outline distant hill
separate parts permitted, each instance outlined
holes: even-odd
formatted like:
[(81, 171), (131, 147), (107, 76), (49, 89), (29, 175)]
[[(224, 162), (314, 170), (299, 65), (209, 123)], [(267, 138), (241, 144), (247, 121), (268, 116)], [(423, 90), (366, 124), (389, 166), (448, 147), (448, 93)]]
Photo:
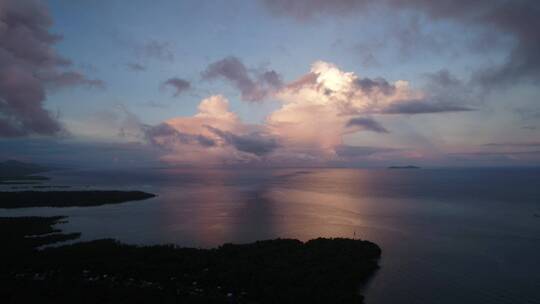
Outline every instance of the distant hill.
[(389, 166), (388, 169), (420, 169), (420, 167), (411, 165), (406, 165), (408, 166)]
[(7, 160), (9, 161), (0, 162), (0, 177), (12, 177), (23, 176), (36, 173), (48, 171), (49, 169), (47, 167), (35, 164), (22, 162), (14, 160)]

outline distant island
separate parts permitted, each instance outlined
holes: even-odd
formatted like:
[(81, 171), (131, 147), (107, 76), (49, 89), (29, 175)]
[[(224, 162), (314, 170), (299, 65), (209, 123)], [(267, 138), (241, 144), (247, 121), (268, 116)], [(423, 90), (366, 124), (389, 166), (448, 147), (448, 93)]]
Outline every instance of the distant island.
[(39, 165), (35, 164), (22, 162), (14, 160), (7, 160), (9, 161), (0, 162), (0, 185), (35, 185), (40, 184), (44, 181), (46, 181), (50, 178), (42, 176), (34, 175), (35, 174), (49, 171), (50, 169), (44, 166)]
[(20, 218), (0, 218), (0, 241), (4, 245), (0, 255), (5, 264), (0, 275), (0, 293), (5, 303), (76, 303), (83, 299), (85, 303), (346, 303), (363, 303), (363, 296), (359, 294), (359, 286), (377, 271), (381, 249), (375, 244), (368, 241), (341, 238), (329, 239), (320, 238), (304, 242), (292, 239), (277, 239), (244, 244), (226, 244), (214, 249), (180, 248), (172, 245), (146, 246), (142, 247), (122, 244), (110, 239), (79, 243), (36, 250), (39, 246), (77, 238), (79, 234), (64, 234), (51, 226), (65, 220), (65, 217), (24, 217)]
[(403, 166), (389, 166), (388, 169), (420, 169), (420, 167), (412, 165), (407, 165)]
[(31, 163), (22, 162), (14, 160), (8, 160), (0, 163), (0, 178), (7, 178), (27, 176), (31, 174), (34, 174), (49, 171), (50, 169), (44, 166)]
[(108, 204), (115, 204), (130, 201), (134, 201), (148, 199), (157, 195), (140, 191), (0, 191), (0, 208), (16, 208), (39, 207), (79, 207), (96, 206)]

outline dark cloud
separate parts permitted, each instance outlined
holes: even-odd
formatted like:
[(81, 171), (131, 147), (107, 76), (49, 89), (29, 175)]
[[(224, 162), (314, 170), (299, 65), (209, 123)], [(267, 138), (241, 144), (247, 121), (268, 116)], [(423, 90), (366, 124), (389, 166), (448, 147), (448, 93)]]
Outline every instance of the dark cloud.
[(397, 102), (392, 104), (382, 111), (382, 114), (422, 114), (437, 113), (454, 112), (475, 111), (473, 109), (459, 105), (449, 103), (439, 102), (435, 102), (429, 103), (422, 99), (423, 100), (414, 100)]
[(424, 99), (432, 101), (442, 107), (450, 107), (450, 109), (459, 110), (459, 108), (468, 109), (468, 105), (475, 104), (480, 106), (485, 99), (485, 96), (483, 90), (479, 90), (475, 85), (469, 82), (464, 82), (451, 73), (447, 69), (443, 69), (436, 72), (424, 74), (427, 81), (426, 87), (424, 89), (427, 95)]
[(180, 78), (174, 77), (163, 82), (162, 86), (168, 86), (173, 87), (175, 91), (174, 96), (176, 97), (180, 95), (182, 93), (190, 89), (191, 85), (189, 81)]
[(149, 40), (142, 44), (135, 46), (135, 52), (140, 56), (151, 58), (167, 62), (173, 62), (175, 58), (171, 43), (165, 41)]
[(231, 82), (241, 93), (242, 99), (248, 101), (260, 101), (267, 97), (272, 91), (282, 86), (282, 81), (280, 75), (276, 72), (272, 70), (258, 73), (252, 77), (246, 67), (237, 57), (230, 56), (210, 64), (202, 74), (203, 79), (210, 80), (219, 78), (223, 78)]
[(169, 104), (155, 101), (154, 100), (150, 100), (150, 101), (143, 102), (138, 104), (138, 105), (146, 107), (155, 108), (159, 108), (163, 109), (169, 107)]
[(273, 70), (269, 71), (266, 71), (262, 73), (259, 77), (261, 83), (265, 83), (274, 88), (278, 88), (282, 86), (283, 84), (281, 77), (278, 73)]
[(82, 73), (62, 70), (71, 65), (70, 61), (62, 57), (54, 50), (54, 45), (63, 37), (49, 33), (52, 21), (47, 9), (40, 1), (25, 1), (5, 0), (0, 2), (0, 136), (10, 137), (34, 134), (45, 135), (52, 135), (61, 131), (62, 127), (55, 117), (45, 109), (43, 104), (46, 98), (46, 89), (77, 85), (84, 85), (94, 87), (104, 87), (103, 81), (87, 79)]
[(511, 35), (516, 41), (516, 45), (510, 53), (507, 60), (501, 65), (477, 71), (474, 78), (476, 82), (490, 87), (502, 84), (513, 83), (526, 79), (540, 80), (540, 31), (536, 30), (540, 27), (540, 2), (532, 0), (509, 0), (493, 1), (489, 0), (475, 1), (449, 1), (407, 0), (409, 1), (392, 1), (397, 6), (421, 10), (434, 19), (446, 19), (467, 24), (472, 24), (486, 27), (491, 30), (496, 29), (502, 33)]
[(429, 81), (431, 85), (440, 87), (441, 88), (448, 88), (459, 87), (463, 85), (463, 83), (455, 76), (445, 69), (443, 69), (433, 73), (429, 73), (425, 74), (426, 77)]
[(335, 151), (338, 156), (348, 158), (363, 157), (370, 156), (375, 154), (384, 153), (394, 152), (399, 151), (399, 149), (389, 148), (378, 147), (362, 146), (354, 146), (342, 145), (335, 148)]
[(264, 134), (258, 133), (252, 133), (245, 135), (238, 135), (209, 126), (206, 126), (209, 130), (224, 140), (226, 143), (231, 145), (240, 151), (252, 154), (259, 156), (263, 156), (270, 153), (280, 146), (275, 139), (271, 137)]
[(130, 69), (131, 70), (138, 72), (146, 71), (146, 67), (144, 65), (134, 62), (129, 62), (131, 63), (126, 63), (126, 67)]
[(380, 92), (386, 95), (393, 95), (396, 89), (394, 85), (390, 84), (389, 82), (382, 78), (377, 78), (373, 79), (367, 78), (363, 78), (356, 81), (356, 85), (363, 91), (369, 94), (374, 91)]
[(365, 130), (371, 131), (379, 133), (389, 133), (389, 131), (380, 124), (380, 123), (373, 119), (368, 117), (356, 117), (358, 118), (353, 118), (348, 121), (346, 126), (349, 127), (356, 126), (360, 127)]
[(315, 86), (317, 83), (317, 79), (320, 75), (318, 73), (310, 72), (309, 73), (303, 76), (299, 79), (293, 82), (286, 85), (286, 88), (289, 89), (295, 90), (299, 90), (306, 86)]
[(381, 6), (402, 11), (413, 11), (421, 13), (432, 20), (446, 20), (465, 25), (473, 25), (489, 32), (497, 31), (500, 35), (508, 35), (515, 39), (515, 45), (508, 56), (506, 61), (499, 65), (477, 71), (474, 76), (474, 81), (478, 84), (488, 87), (496, 87), (502, 84), (514, 83), (526, 79), (540, 81), (540, 30), (540, 17), (540, 2), (533, 0), (480, 0), (476, 1), (464, 0), (444, 0), (440, 1), (422, 0), (385, 0), (381, 1), (359, 0), (337, 0), (333, 1), (317, 0), (265, 0), (264, 4), (274, 15), (287, 16), (300, 21), (306, 21), (318, 16), (363, 14), (373, 6)]
[(203, 135), (195, 134), (184, 133), (177, 130), (171, 126), (165, 123), (162, 123), (155, 126), (145, 126), (144, 130), (147, 141), (156, 146), (164, 148), (168, 148), (174, 146), (175, 143), (190, 144), (196, 144), (201, 146), (208, 147), (215, 146), (216, 142), (212, 139)]
[(43, 81), (49, 88), (59, 88), (73, 86), (86, 86), (90, 88), (98, 88), (105, 89), (105, 84), (102, 80), (96, 79), (89, 79), (84, 75), (78, 72), (70, 71), (66, 72), (43, 74), (39, 76)]

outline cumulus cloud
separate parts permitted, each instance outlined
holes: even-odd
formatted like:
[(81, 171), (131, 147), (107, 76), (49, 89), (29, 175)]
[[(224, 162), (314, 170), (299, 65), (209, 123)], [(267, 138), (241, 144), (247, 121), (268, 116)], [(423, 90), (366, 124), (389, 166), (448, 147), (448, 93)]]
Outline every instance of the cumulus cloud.
[[(236, 163), (309, 164), (322, 164), (329, 162), (360, 161), (367, 158), (376, 158), (405, 152), (401, 149), (386, 147), (350, 146), (344, 143), (344, 135), (361, 132), (390, 133), (378, 120), (389, 114), (403, 114), (436, 113), (466, 110), (430, 101), (430, 93), (411, 88), (408, 82), (401, 80), (391, 82), (381, 78), (362, 77), (352, 72), (347, 72), (328, 62), (319, 61), (314, 63), (309, 71), (298, 79), (282, 85), (273, 94), (273, 98), (281, 102), (281, 106), (269, 114), (263, 124), (246, 124), (234, 113), (230, 111), (228, 101), (221, 95), (212, 96), (201, 101), (196, 115), (189, 117), (178, 117), (170, 119), (156, 126), (146, 129), (147, 141), (166, 150), (163, 160), (171, 162), (220, 165)], [(246, 75), (242, 72), (234, 77), (241, 79)], [(212, 71), (222, 71), (222, 68), (211, 68)]]
[(277, 147), (277, 142), (264, 132), (264, 127), (245, 124), (234, 113), (229, 110), (229, 101), (221, 95), (215, 95), (202, 100), (198, 108), (198, 113), (190, 117), (178, 117), (170, 119), (157, 126), (147, 127), (145, 133), (148, 140), (151, 144), (161, 147), (167, 152), (161, 158), (165, 161), (175, 163), (206, 166), (221, 165), (232, 163), (242, 163), (255, 161), (267, 154)]
[(282, 85), (281, 76), (274, 70), (250, 73), (246, 67), (238, 58), (231, 56), (212, 63), (202, 72), (203, 79), (210, 80), (220, 78), (225, 79), (235, 86), (241, 93), (242, 99), (248, 101), (261, 101)]
[(72, 63), (58, 54), (53, 47), (62, 37), (48, 32), (53, 22), (46, 7), (39, 1), (21, 1), (7, 0), (0, 3), (0, 136), (9, 137), (22, 136), (34, 134), (45, 135), (52, 135), (61, 131), (61, 125), (53, 115), (45, 109), (46, 89), (51, 88), (61, 88), (67, 86), (81, 85), (93, 87), (104, 87), (103, 81), (89, 79), (81, 73), (63, 70)]
[(175, 91), (174, 96), (176, 97), (178, 96), (185, 91), (189, 90), (191, 87), (191, 85), (189, 81), (176, 77), (174, 77), (169, 79), (162, 83), (162, 86), (167, 86), (172, 87)]
[(392, 82), (379, 78), (360, 77), (354, 73), (343, 71), (336, 66), (328, 62), (318, 61), (313, 64), (309, 72), (297, 80), (287, 84), (281, 89), (275, 93), (275, 98), (283, 102), (282, 107), (270, 114), (266, 122), (268, 129), (288, 147), (307, 148), (317, 152), (324, 157), (330, 157), (335, 154), (335, 147), (342, 145), (344, 135), (360, 131), (373, 131), (381, 133), (389, 131), (372, 118), (364, 118), (371, 115), (382, 117), (386, 114), (412, 114), (437, 113), (466, 110), (457, 106), (443, 105), (433, 102), (429, 93), (411, 88), (407, 81), (400, 80)]

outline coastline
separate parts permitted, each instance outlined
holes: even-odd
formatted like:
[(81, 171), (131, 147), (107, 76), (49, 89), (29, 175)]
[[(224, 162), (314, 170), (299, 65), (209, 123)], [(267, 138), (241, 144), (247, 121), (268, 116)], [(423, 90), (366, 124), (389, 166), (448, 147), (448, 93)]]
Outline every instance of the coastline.
[(80, 207), (97, 206), (109, 204), (116, 204), (131, 201), (143, 200), (154, 197), (157, 195), (140, 191), (110, 191), (105, 191), (0, 191), (0, 208), (10, 209), (15, 208), (40, 207)]
[(0, 241), (10, 243), (9, 249), (1, 251), (2, 259), (11, 261), (1, 277), (0, 292), (10, 301), (16, 303), (27, 301), (75, 301), (83, 297), (89, 302), (146, 302), (181, 301), (191, 303), (277, 303), (306, 301), (312, 303), (363, 303), (363, 296), (358, 293), (358, 287), (369, 279), (379, 267), (377, 263), (382, 251), (377, 245), (368, 241), (340, 238), (328, 239), (320, 238), (304, 242), (292, 239), (274, 239), (245, 244), (225, 244), (213, 249), (182, 248), (173, 245), (141, 246), (127, 245), (111, 239), (106, 239), (47, 248), (36, 250), (41, 246), (78, 238), (78, 234), (63, 234), (52, 226), (67, 218), (58, 216), (47, 217), (0, 218)]

